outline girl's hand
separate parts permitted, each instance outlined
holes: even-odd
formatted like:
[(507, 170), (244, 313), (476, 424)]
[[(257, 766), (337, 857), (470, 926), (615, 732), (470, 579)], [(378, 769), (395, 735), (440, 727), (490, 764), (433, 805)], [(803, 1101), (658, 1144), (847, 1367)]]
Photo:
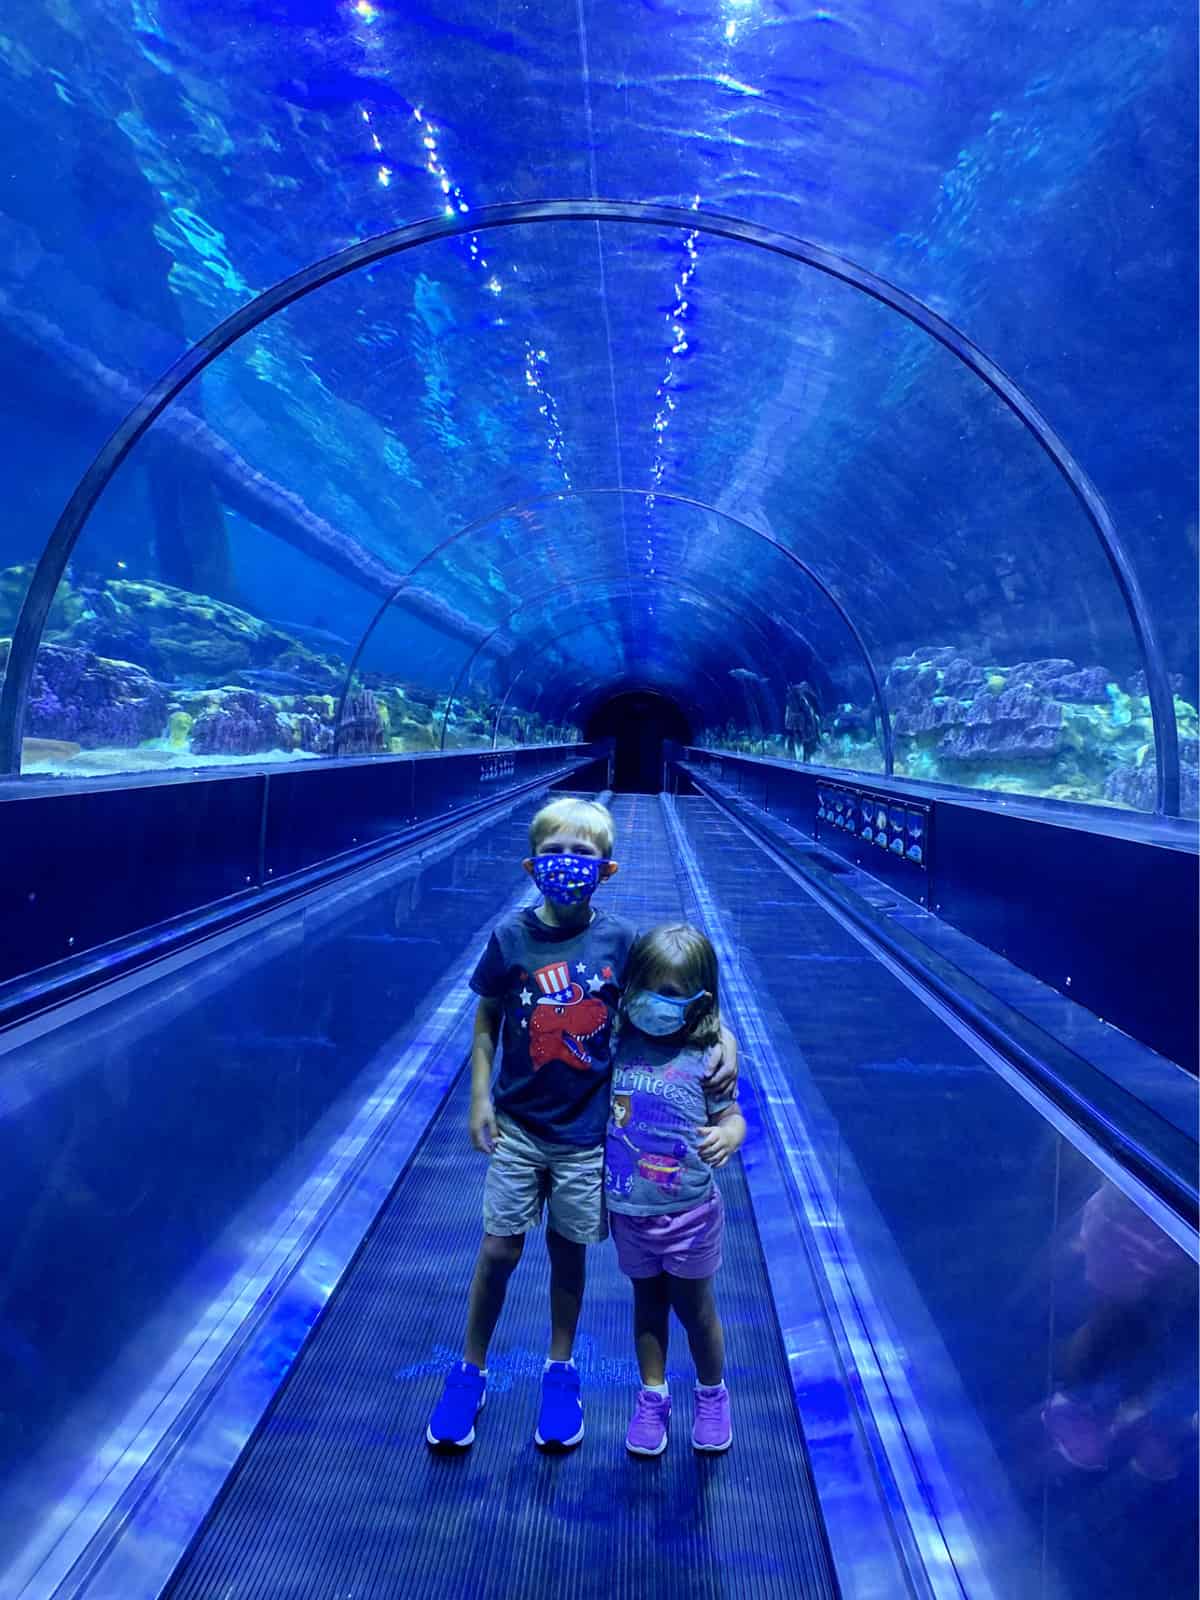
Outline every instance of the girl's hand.
[(478, 1151), (490, 1156), (493, 1152), (501, 1137), (493, 1104), (489, 1096), (478, 1100), (472, 1099), (469, 1121), (469, 1132), (472, 1145)]
[(704, 1162), (715, 1169), (723, 1166), (738, 1147), (740, 1141), (737, 1137), (735, 1129), (726, 1125), (718, 1124), (710, 1126), (702, 1126), (697, 1129), (700, 1138), (698, 1153)]

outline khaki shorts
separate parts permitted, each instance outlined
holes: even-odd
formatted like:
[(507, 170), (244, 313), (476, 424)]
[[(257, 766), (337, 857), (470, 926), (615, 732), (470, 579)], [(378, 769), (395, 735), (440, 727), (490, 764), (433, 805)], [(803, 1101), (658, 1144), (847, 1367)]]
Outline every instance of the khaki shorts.
[(502, 1137), (489, 1160), (484, 1193), (484, 1226), (487, 1233), (499, 1236), (524, 1234), (540, 1222), (544, 1202), (548, 1209), (548, 1224), (565, 1239), (584, 1244), (602, 1241), (608, 1234), (603, 1178), (604, 1143), (582, 1148), (553, 1144), (531, 1133), (500, 1112), (497, 1119)]

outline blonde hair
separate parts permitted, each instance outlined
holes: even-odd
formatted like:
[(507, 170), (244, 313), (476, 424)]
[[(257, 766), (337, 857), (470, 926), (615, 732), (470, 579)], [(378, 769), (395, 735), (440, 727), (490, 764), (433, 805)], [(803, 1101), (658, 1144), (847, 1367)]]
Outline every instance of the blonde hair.
[(530, 846), (532, 855), (537, 855), (541, 841), (559, 829), (572, 829), (595, 845), (603, 857), (610, 858), (615, 840), (615, 828), (612, 816), (608, 809), (599, 803), (571, 797), (563, 797), (547, 804), (536, 813), (530, 825)]
[(688, 1028), (689, 1044), (708, 1046), (719, 1041), (721, 1025), (719, 1002), (719, 963), (713, 946), (701, 931), (686, 923), (658, 925), (639, 937), (631, 947), (624, 980), (624, 994), (628, 996), (639, 990), (655, 991), (663, 980), (673, 980), (690, 993), (706, 990), (708, 998), (695, 1005)]

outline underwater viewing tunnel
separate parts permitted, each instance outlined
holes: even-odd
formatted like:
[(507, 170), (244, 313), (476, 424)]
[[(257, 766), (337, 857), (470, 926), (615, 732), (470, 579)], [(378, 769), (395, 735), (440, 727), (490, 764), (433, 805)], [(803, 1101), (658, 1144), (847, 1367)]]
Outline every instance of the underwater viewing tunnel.
[[(1174, 4), (803, 8), (782, 0), (233, 4), (38, 2), (0, 35), (0, 365), (7, 503), (0, 534), (0, 1178), (9, 1240), (0, 1269), (0, 1596), (14, 1600), (578, 1596), (1054, 1600), (1191, 1596), (1197, 1583), (1198, 1375), (1195, 17)], [(693, 1266), (658, 1274), (671, 1418), (661, 1455), (626, 1449), (629, 1416), (659, 1415), (620, 1210), (643, 1181), (670, 1225), (693, 1181), (725, 1218), (716, 1295), (727, 1388), (702, 1376)], [(668, 922), (704, 931), (720, 976), (651, 993), (677, 1019), (718, 1000), (738, 1089), (685, 1128), (682, 1056), (663, 1069), (621, 993), (629, 937)], [(491, 1162), (471, 1141), (525, 1051), (538, 1118), (513, 1112)], [(549, 1220), (522, 1251), (495, 1195), (520, 1160)], [(572, 1317), (581, 1437), (541, 1431)], [(495, 1260), (513, 1273), (481, 1374), (470, 1345)], [(558, 1188), (561, 1150), (595, 1156), (577, 1234)], [(599, 1106), (608, 1152), (554, 1119), (553, 1092)], [(699, 1138), (739, 1109), (746, 1138), (710, 1181)], [(468, 1442), (437, 1420), (463, 1380), (487, 1387)], [(615, 838), (578, 807), (531, 840), (534, 814), (566, 797), (603, 803)], [(734, 1432), (706, 1445), (700, 1410), (723, 1394)], [(494, 929), (528, 941), (492, 988)]]

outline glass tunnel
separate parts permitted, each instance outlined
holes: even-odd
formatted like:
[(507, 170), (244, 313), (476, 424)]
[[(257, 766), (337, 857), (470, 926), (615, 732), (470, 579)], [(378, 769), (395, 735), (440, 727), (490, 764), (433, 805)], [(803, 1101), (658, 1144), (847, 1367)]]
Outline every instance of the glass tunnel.
[(1106, 1600), (1196, 1593), (1198, 1472), (1196, 154), (1196, 17), (1170, 2), (810, 7), (783, 0), (429, 0), (425, 3), (34, 0), (0, 28), (0, 442), (9, 494), (0, 529), (0, 1138), (0, 1595), (15, 1600), (297, 1600), (564, 1593), (643, 1600)]
[[(104, 451), (38, 560), (9, 570), (16, 641), (5, 684), (9, 767), (29, 773), (152, 771), (213, 761), (474, 748), (578, 736), (566, 717), (581, 685), (633, 683), (690, 702), (699, 742), (720, 749), (1060, 799), (1195, 813), (1196, 712), (1169, 668), (1139, 573), (1090, 480), (1008, 377), (935, 313), (851, 262), (750, 225), (628, 203), (482, 211), (350, 250), (267, 294), (194, 350)], [(746, 407), (745, 307), (772, 307), (772, 330)], [(330, 343), (360, 352), (348, 395), (332, 395), (321, 375), (347, 358)], [(562, 642), (533, 668), (521, 631)], [(131, 528), (130, 495), (149, 494), (149, 512)], [(702, 622), (720, 597), (724, 625)]]

